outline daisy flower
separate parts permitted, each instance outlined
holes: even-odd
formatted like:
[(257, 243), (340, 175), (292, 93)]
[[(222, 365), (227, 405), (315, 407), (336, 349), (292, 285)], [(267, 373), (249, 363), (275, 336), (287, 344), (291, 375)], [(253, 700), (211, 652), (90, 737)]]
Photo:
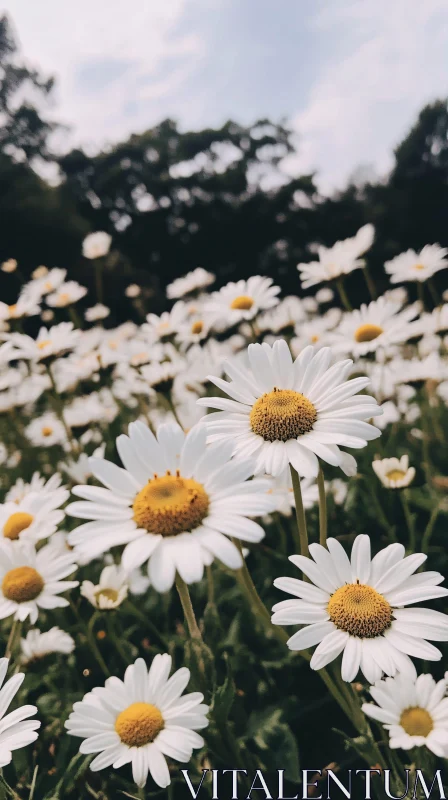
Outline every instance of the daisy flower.
[(3, 686), (9, 663), (9, 658), (0, 658), (0, 665), (0, 720), (0, 769), (12, 761), (12, 751), (25, 747), (35, 741), (38, 737), (37, 731), (40, 727), (40, 721), (29, 719), (39, 710), (33, 705), (24, 705), (5, 715), (11, 702), (19, 690), (25, 677), (23, 673), (14, 674)]
[(86, 236), (82, 244), (82, 253), (85, 258), (92, 260), (105, 256), (109, 251), (112, 239), (110, 235), (103, 231), (97, 231)]
[(53, 547), (51, 543), (46, 545), (37, 552), (31, 543), (15, 542), (4, 539), (0, 541), (0, 620), (13, 615), (16, 620), (24, 621), (29, 615), (32, 625), (37, 621), (39, 607), (44, 610), (68, 606), (68, 601), (59, 594), (77, 586), (79, 582), (62, 580), (75, 571), (77, 567), (73, 552), (62, 553), (60, 548)]
[(365, 260), (360, 257), (371, 247), (374, 237), (374, 227), (369, 224), (359, 229), (355, 237), (336, 242), (331, 248), (320, 246), (316, 248), (319, 260), (308, 263), (299, 263), (297, 266), (304, 289), (308, 288), (323, 282), (335, 279), (365, 266)]
[(164, 592), (172, 587), (177, 570), (185, 582), (190, 583), (201, 580), (204, 568), (215, 556), (230, 568), (238, 569), (242, 562), (238, 550), (227, 536), (258, 543), (264, 536), (262, 526), (247, 517), (263, 515), (274, 509), (274, 502), (264, 491), (269, 487), (265, 480), (246, 481), (252, 474), (252, 462), (231, 462), (232, 444), (206, 447), (206, 432), (201, 423), (191, 429), (187, 437), (178, 425), (170, 423), (158, 426), (157, 439), (145, 424), (137, 420), (129, 426), (129, 436), (119, 435), (116, 444), (124, 469), (102, 459), (90, 458), (93, 475), (107, 487), (77, 486), (72, 492), (83, 500), (69, 505), (67, 511), (70, 515), (91, 521), (70, 532), (69, 541), (82, 563), (86, 563), (119, 545), (126, 545), (122, 558), (122, 567), (128, 572), (148, 561), (148, 573), (152, 584), (157, 591)]
[(423, 282), (434, 275), (437, 272), (448, 267), (448, 260), (445, 259), (448, 254), (448, 249), (442, 248), (437, 244), (427, 245), (418, 253), (414, 250), (410, 249), (391, 260), (385, 263), (385, 270), (390, 276), (391, 283), (399, 283), (409, 281), (414, 281)]
[(380, 679), (383, 673), (393, 676), (399, 671), (415, 677), (415, 670), (409, 656), (435, 661), (441, 659), (442, 653), (426, 640), (448, 641), (448, 616), (426, 608), (409, 609), (404, 606), (448, 595), (448, 590), (438, 585), (443, 581), (443, 576), (437, 572), (412, 574), (426, 561), (426, 555), (419, 553), (405, 557), (405, 547), (398, 543), (391, 544), (371, 559), (369, 536), (359, 534), (354, 541), (350, 560), (339, 542), (332, 538), (327, 540), (328, 550), (319, 544), (309, 545), (310, 558), (301, 555), (291, 556), (290, 560), (310, 579), (311, 583), (291, 578), (278, 578), (273, 582), (276, 587), (298, 598), (280, 602), (273, 607), (272, 623), (282, 625), (300, 624), (304, 626), (288, 640), (290, 650), (301, 650), (317, 645), (309, 666), (318, 671), (343, 653), (341, 674), (344, 681), (353, 681), (360, 669), (371, 684)]
[(166, 292), (169, 299), (177, 299), (209, 286), (216, 280), (216, 276), (201, 267), (199, 267), (184, 276), (175, 280), (167, 286)]
[(15, 272), (17, 268), (18, 264), (17, 260), (10, 258), (3, 262), (0, 267), (1, 271), (2, 271), (9, 274)]
[(22, 664), (28, 664), (31, 662), (39, 660), (50, 654), (57, 653), (68, 655), (75, 649), (75, 643), (72, 637), (66, 632), (55, 626), (46, 632), (42, 632), (37, 629), (29, 630), (25, 638), (20, 639), (20, 646), (21, 654), (20, 659)]
[(107, 318), (110, 314), (110, 308), (109, 308), (103, 304), (99, 303), (94, 306), (87, 309), (84, 314), (86, 321), (91, 322), (101, 320)]
[(19, 319), (26, 316), (34, 316), (40, 313), (40, 307), (36, 295), (30, 292), (23, 292), (19, 297), (15, 303), (9, 305), (0, 301), (0, 322), (5, 322), (15, 319)]
[(36, 541), (51, 536), (66, 514), (58, 507), (68, 499), (69, 493), (64, 487), (52, 492), (35, 492), (29, 493), (19, 502), (11, 501), (0, 504), (0, 537), (14, 541), (18, 539)]
[(289, 463), (304, 477), (316, 477), (318, 470), (318, 457), (334, 466), (340, 466), (346, 474), (355, 474), (356, 462), (352, 456), (340, 450), (340, 446), (360, 448), (381, 434), (377, 428), (365, 421), (382, 413), (375, 399), (369, 396), (356, 394), (368, 385), (370, 379), (361, 377), (347, 381), (347, 376), (352, 369), (352, 360), (335, 362), (331, 367), (332, 355), (329, 347), (317, 351), (311, 346), (306, 347), (294, 362), (285, 340), (278, 340), (273, 346), (253, 344), (248, 347), (249, 369), (244, 369), (231, 362), (225, 362), (224, 368), (231, 383), (209, 375), (209, 380), (232, 398), (208, 397), (199, 399), (197, 404), (220, 410), (204, 419), (209, 435), (209, 441), (217, 443), (232, 442), (236, 454), (256, 458), (255, 473), (263, 472), (276, 476), (282, 473)]
[(292, 339), (290, 344), (292, 352), (298, 356), (306, 346), (312, 345), (316, 348), (320, 348), (328, 345), (331, 340), (330, 333), (340, 321), (341, 317), (341, 310), (336, 308), (331, 308), (326, 313), (295, 326), (295, 335)]
[(150, 341), (166, 341), (175, 335), (179, 330), (180, 326), (184, 324), (188, 316), (188, 306), (182, 301), (177, 301), (170, 311), (164, 312), (159, 316), (155, 314), (151, 313), (146, 316), (146, 324), (143, 324), (141, 329), (142, 333), (148, 336)]
[(87, 580), (82, 582), (80, 592), (96, 609), (108, 610), (116, 608), (126, 599), (128, 591), (128, 583), (125, 574), (122, 569), (113, 564), (104, 568), (101, 574), (98, 585), (94, 585), (91, 581)]
[(277, 334), (289, 328), (294, 328), (298, 323), (302, 324), (307, 320), (308, 316), (302, 299), (295, 296), (288, 296), (284, 298), (271, 310), (266, 311), (258, 316), (257, 321), (257, 329), (263, 332), (268, 331)]
[(280, 287), (274, 285), (271, 278), (259, 276), (253, 276), (247, 280), (241, 280), (237, 282), (230, 282), (219, 291), (213, 293), (206, 305), (206, 309), (210, 316), (215, 318), (218, 324), (221, 320), (226, 327), (230, 327), (244, 320), (251, 320), (262, 310), (271, 309), (279, 303), (278, 295), (280, 291)]
[(32, 273), (33, 281), (33, 285), (37, 293), (42, 297), (42, 296), (56, 291), (65, 280), (67, 274), (67, 270), (59, 268), (54, 268), (49, 270), (45, 267), (39, 267)]
[(61, 284), (57, 290), (47, 295), (46, 300), (47, 304), (52, 307), (65, 307), (78, 301), (87, 294), (87, 289), (75, 281), (68, 281)]
[[(50, 479), (47, 480), (36, 471), (33, 475), (29, 484), (19, 477), (13, 486), (8, 491), (5, 498), (5, 502), (11, 502), (18, 503), (31, 493), (50, 494), (60, 489), (65, 490), (65, 487), (61, 487), (62, 478), (60, 474), (56, 473), (52, 475)], [(65, 500), (61, 499), (58, 505), (61, 505)]]
[(375, 460), (372, 463), (372, 467), (384, 487), (394, 489), (404, 488), (410, 485), (415, 476), (415, 467), (409, 467), (409, 458), (407, 454), (399, 459), (395, 457)]
[(351, 353), (356, 357), (360, 357), (379, 348), (385, 348), (404, 342), (413, 335), (412, 327), (409, 323), (419, 314), (419, 302), (402, 309), (402, 303), (381, 297), (368, 305), (362, 304), (360, 309), (344, 314), (339, 325), (328, 337), (329, 342), (337, 352), (344, 352)]
[(394, 749), (398, 748), (409, 750), (415, 747), (425, 746), (439, 758), (448, 758), (448, 700), (445, 696), (448, 684), (444, 678), (437, 683), (430, 674), (422, 674), (415, 678), (402, 674), (379, 681), (370, 688), (370, 693), (376, 704), (363, 704), (362, 709), (366, 715), (382, 723), (389, 734), (389, 746)]
[(116, 677), (107, 678), (104, 688), (100, 686), (84, 696), (83, 700), (74, 704), (73, 711), (65, 724), (69, 734), (84, 739), (80, 747), (80, 752), (86, 754), (98, 753), (89, 766), (93, 772), (112, 766), (115, 770), (131, 762), (133, 779), (138, 786), (144, 787), (149, 773), (158, 786), (164, 788), (171, 783), (166, 756), (185, 763), (190, 760), (193, 750), (204, 746), (204, 740), (196, 731), (207, 727), (208, 706), (202, 703), (203, 694), (196, 692), (181, 696), (190, 679), (190, 670), (183, 666), (169, 677), (172, 661), (171, 656), (158, 654), (153, 660), (149, 670), (141, 657), (127, 668), (123, 681)]
[(64, 426), (54, 412), (45, 412), (42, 416), (34, 418), (25, 429), (24, 433), (29, 440), (34, 446), (41, 447), (48, 447), (56, 445), (66, 445), (67, 438)]
[(38, 335), (36, 339), (24, 334), (18, 333), (9, 334), (6, 338), (12, 343), (15, 349), (14, 354), (14, 358), (21, 358), (38, 362), (51, 356), (60, 355), (69, 351), (75, 348), (81, 336), (80, 330), (74, 330), (73, 322), (63, 322), (48, 329), (45, 327), (40, 328)]
[(141, 287), (136, 284), (130, 284), (125, 290), (125, 295), (129, 298), (137, 298), (141, 293)]
[[(295, 506), (295, 501), (290, 470), (285, 469), (283, 473), (271, 480), (271, 485), (267, 492), (275, 499), (276, 505), (275, 511), (286, 516), (290, 516)], [(318, 501), (318, 487), (314, 480), (308, 478), (304, 478), (300, 481), (301, 487), (302, 501), (305, 509), (312, 508)]]

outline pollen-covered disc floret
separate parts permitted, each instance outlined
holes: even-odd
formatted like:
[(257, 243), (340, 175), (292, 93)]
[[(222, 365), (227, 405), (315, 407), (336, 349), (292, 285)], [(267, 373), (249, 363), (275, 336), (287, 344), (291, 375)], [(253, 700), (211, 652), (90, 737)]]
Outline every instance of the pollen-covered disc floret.
[(341, 587), (332, 595), (328, 604), (328, 611), (331, 621), (341, 630), (362, 638), (371, 638), (381, 635), (390, 627), (392, 618), (392, 610), (390, 605), (381, 594), (367, 584), (351, 583)]
[(164, 727), (164, 720), (160, 711), (155, 705), (144, 702), (135, 702), (130, 705), (119, 714), (115, 722), (115, 729), (119, 736), (122, 742), (130, 747), (140, 747), (152, 742)]
[(414, 706), (414, 707), (405, 708), (400, 717), (400, 723), (406, 733), (411, 736), (428, 736), (434, 726), (433, 720), (430, 714), (426, 709)]
[(17, 603), (22, 603), (36, 599), (41, 592), (44, 586), (44, 580), (37, 570), (28, 566), (21, 566), (13, 569), (7, 572), (4, 577), (2, 583), (2, 590), (4, 595), (7, 599)]
[(159, 477), (155, 475), (137, 495), (133, 504), (133, 517), (138, 527), (165, 536), (171, 536), (197, 528), (207, 514), (209, 503), (209, 498), (202, 484), (194, 480), (181, 477), (179, 471), (173, 476), (169, 471), (163, 476)]
[(234, 298), (231, 303), (230, 307), (235, 310), (243, 310), (247, 311), (251, 309), (254, 303), (254, 301), (250, 296), (241, 295)]
[(6, 521), (3, 527), (3, 536), (8, 539), (15, 540), (19, 538), (20, 533), (28, 528), (32, 523), (34, 519), (33, 515), (26, 512), (17, 512), (12, 514)]
[(285, 441), (296, 438), (312, 430), (314, 424), (317, 418), (317, 413), (313, 404), (301, 393), (292, 390), (274, 388), (273, 391), (264, 394), (255, 402), (250, 414), (250, 423), (253, 432), (263, 437), (265, 441)]
[(368, 324), (363, 324), (357, 328), (354, 334), (354, 337), (358, 343), (369, 342), (374, 340), (384, 332), (382, 327), (378, 325), (367, 323)]

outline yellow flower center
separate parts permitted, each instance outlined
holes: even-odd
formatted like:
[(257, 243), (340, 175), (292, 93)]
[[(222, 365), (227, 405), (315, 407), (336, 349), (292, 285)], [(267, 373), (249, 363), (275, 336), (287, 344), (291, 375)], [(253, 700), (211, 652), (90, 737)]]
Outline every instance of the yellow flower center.
[(419, 263), (415, 265), (415, 269), (420, 271), (425, 269), (425, 265), (421, 263)]
[(413, 736), (420, 736), (427, 737), (432, 730), (434, 726), (432, 717), (426, 709), (417, 706), (415, 707), (409, 707), (402, 712), (400, 719), (400, 724), (408, 735)]
[(311, 340), (312, 343), (317, 343), (319, 340), (319, 336), (317, 334), (313, 334), (315, 335), (312, 335), (310, 340)]
[(140, 747), (152, 742), (164, 727), (164, 719), (159, 709), (155, 706), (151, 704), (143, 702), (137, 702), (130, 705), (117, 716), (115, 723), (115, 729), (119, 736), (122, 742), (130, 747)]
[(386, 473), (386, 477), (393, 481), (397, 481), (402, 479), (406, 476), (406, 472), (398, 469), (394, 469)]
[(192, 479), (182, 478), (178, 472), (172, 476), (168, 470), (165, 476), (160, 477), (156, 476), (138, 493), (133, 504), (134, 520), (139, 528), (164, 536), (172, 536), (186, 531), (190, 531), (199, 526), (207, 514), (209, 505), (209, 498), (202, 484)]
[(234, 310), (250, 310), (254, 304), (254, 300), (251, 297), (242, 295), (235, 298), (231, 303), (230, 307)]
[(59, 294), (57, 303), (60, 307), (69, 303), (71, 298), (70, 297), (69, 293), (65, 293), (63, 292)]
[(115, 589), (109, 588), (102, 588), (95, 592), (95, 596), (98, 600), (103, 597), (111, 601), (115, 603), (118, 597), (118, 593)]
[(49, 345), (51, 344), (51, 340), (49, 339), (44, 339), (46, 340), (41, 340), (41, 341), (37, 343), (37, 347), (39, 350), (43, 350), (44, 349)]
[(383, 328), (375, 324), (368, 324), (361, 325), (355, 332), (354, 336), (355, 340), (359, 343), (369, 342), (374, 340), (380, 336), (383, 332)]
[(195, 321), (191, 327), (191, 333), (194, 334), (198, 334), (202, 333), (203, 329), (203, 322), (201, 321)]
[(17, 304), (11, 304), (13, 305), (9, 305), (8, 308), (10, 316), (15, 316), (17, 309)]
[(42, 429), (42, 434), (45, 438), (46, 437), (50, 436), (53, 432), (53, 428), (50, 426), (44, 426)]
[(315, 407), (303, 394), (290, 389), (280, 390), (274, 388), (274, 390), (261, 396), (254, 404), (250, 413), (250, 423), (253, 432), (261, 436), (267, 441), (285, 441), (298, 437), (312, 430), (317, 418), (317, 413)]
[(3, 527), (3, 536), (11, 540), (15, 540), (19, 538), (20, 533), (28, 528), (33, 523), (34, 516), (26, 512), (17, 512), (10, 515)]
[(364, 584), (355, 583), (344, 585), (336, 590), (330, 599), (327, 608), (331, 621), (341, 630), (362, 638), (373, 638), (382, 634), (390, 627), (392, 619), (392, 611), (391, 607), (384, 597), (371, 587)]
[(41, 575), (34, 568), (27, 566), (21, 566), (13, 569), (7, 572), (4, 577), (2, 583), (2, 588), (3, 594), (7, 599), (17, 603), (27, 602), (35, 599), (41, 592), (44, 587), (44, 581)]

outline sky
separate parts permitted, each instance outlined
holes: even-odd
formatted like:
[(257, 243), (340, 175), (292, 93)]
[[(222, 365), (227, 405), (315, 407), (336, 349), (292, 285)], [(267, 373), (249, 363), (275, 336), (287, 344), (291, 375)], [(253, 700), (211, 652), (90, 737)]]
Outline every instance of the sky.
[(288, 121), (297, 135), (298, 152), (283, 162), (284, 173), (295, 175), (316, 171), (319, 188), (327, 193), (340, 187), (361, 168), (381, 177), (393, 164), (393, 149), (407, 133), (424, 104), (448, 94), (448, 3), (444, 0), (425, 0), (424, 4), (405, 0), (83, 0), (67, 4), (56, 0), (3, 0), (2, 10), (9, 14), (26, 61), (57, 78), (50, 114), (69, 126), (57, 144), (63, 149), (81, 145), (90, 153), (171, 117), (177, 120), (182, 130), (222, 125), (230, 117), (245, 125), (263, 117)]

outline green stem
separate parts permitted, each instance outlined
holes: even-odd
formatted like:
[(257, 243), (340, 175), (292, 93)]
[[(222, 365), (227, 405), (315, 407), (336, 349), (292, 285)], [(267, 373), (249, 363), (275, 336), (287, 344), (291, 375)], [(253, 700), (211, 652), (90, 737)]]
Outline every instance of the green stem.
[(58, 394), (56, 385), (50, 364), (46, 362), (46, 368), (52, 387), (51, 397), (53, 406), (56, 414), (63, 425), (67, 438), (67, 440), (71, 447), (72, 453), (77, 456), (79, 451), (78, 444), (74, 437), (71, 429), (66, 422), (64, 415), (64, 404)]
[(421, 547), (421, 551), (426, 554), (428, 553), (429, 546), (432, 533), (440, 511), (440, 506), (436, 504), (432, 511), (427, 525), (422, 538)]
[(322, 469), (321, 464), (319, 464), (319, 470), (317, 479), (319, 495), (319, 541), (322, 546), (326, 546), (327, 534), (327, 516), (326, 495), (323, 470)]
[(207, 587), (208, 603), (214, 604), (215, 600), (215, 595), (214, 584), (213, 573), (212, 569), (210, 565), (206, 566)]
[(416, 537), (414, 521), (410, 510), (407, 495), (406, 490), (400, 490), (400, 497), (405, 517), (409, 535), (408, 544), (408, 549), (410, 553), (416, 553)]
[(339, 295), (342, 304), (347, 311), (352, 311), (353, 309), (343, 284), (343, 280), (342, 277), (338, 277), (335, 282)]
[(442, 301), (438, 293), (437, 289), (433, 280), (433, 278), (429, 278), (427, 282), (430, 293), (435, 307), (442, 305)]
[(417, 285), (418, 297), (422, 305), (422, 309), (425, 310), (426, 308), (423, 283), (419, 281), (418, 280)]
[(371, 276), (366, 264), (362, 270), (364, 277), (371, 299), (372, 300), (377, 300), (377, 294), (374, 282)]
[(187, 584), (183, 580), (177, 572), (176, 579), (176, 586), (182, 606), (191, 639), (202, 640), (202, 636), (197, 623)]
[(295, 533), (295, 529), (293, 529), (294, 541), (299, 554), (306, 556), (308, 555), (308, 538), (305, 513), (303, 502), (299, 475), (293, 466), (290, 465), (293, 489), (295, 501), (296, 516), (298, 533), (298, 539)]
[(106, 611), (106, 625), (109, 637), (112, 643), (115, 647), (123, 662), (127, 665), (129, 664), (130, 660), (129, 656), (126, 653), (123, 648), (119, 637), (116, 633), (114, 619), (113, 620), (114, 610)]
[(12, 655), (14, 649), (17, 629), (20, 634), (20, 624), (18, 620), (14, 618), (8, 639), (6, 648), (5, 657), (9, 659)]
[(154, 624), (149, 618), (133, 605), (133, 603), (128, 599), (126, 602), (126, 610), (131, 612), (139, 621), (143, 623), (146, 628), (150, 631), (150, 633), (158, 642), (166, 652), (169, 652), (169, 647), (168, 643), (160, 633), (157, 628)]

